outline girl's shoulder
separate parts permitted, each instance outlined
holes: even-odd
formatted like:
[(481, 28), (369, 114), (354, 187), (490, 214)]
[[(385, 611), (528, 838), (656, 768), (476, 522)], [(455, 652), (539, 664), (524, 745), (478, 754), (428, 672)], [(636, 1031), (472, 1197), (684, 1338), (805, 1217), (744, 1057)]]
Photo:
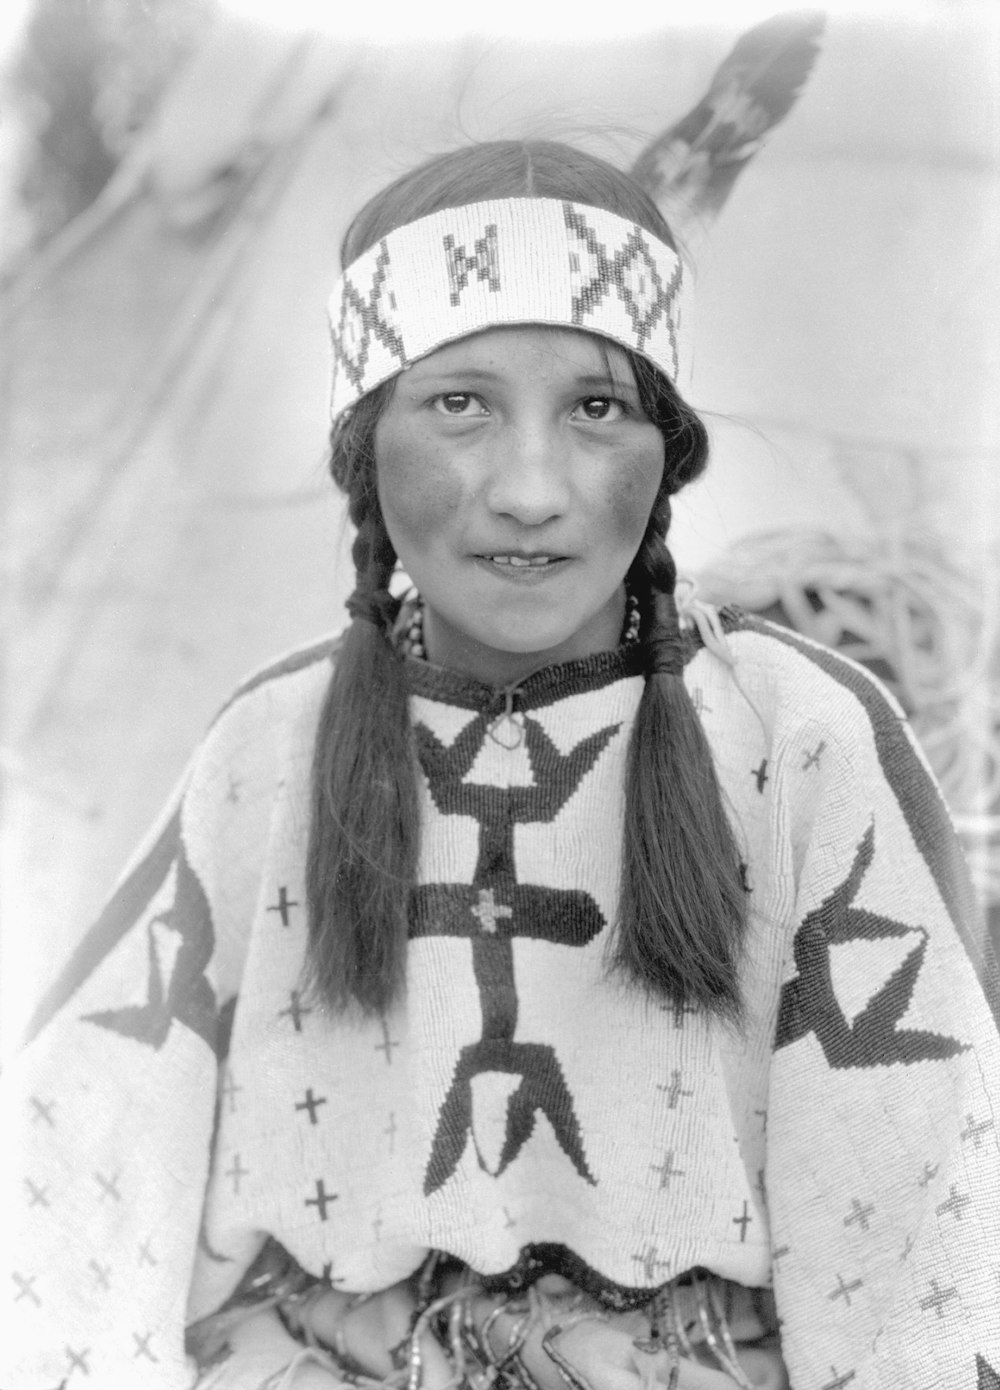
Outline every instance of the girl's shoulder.
[(218, 709), (208, 726), (199, 748), (211, 752), (253, 738), (280, 745), (297, 736), (311, 738), (342, 642), (342, 633), (321, 637), (310, 644), (289, 651), (248, 674)]
[(877, 737), (905, 737), (906, 713), (882, 680), (858, 661), (779, 624), (736, 608), (725, 608), (720, 616), (733, 662), (728, 679), (753, 701), (756, 711), (770, 724), (775, 735), (805, 723), (827, 732), (832, 740), (852, 742), (863, 729)]
[(292, 774), (301, 781), (311, 763), (319, 717), (340, 645), (340, 636), (329, 636), (285, 654), (248, 675), (218, 709), (198, 743), (181, 780), (182, 817), (185, 823), (215, 824), (221, 821), (247, 823), (271, 803), (276, 792)]
[(688, 665), (688, 686), (704, 709), (703, 724), (719, 763), (745, 777), (747, 756), (759, 770), (764, 758), (772, 792), (779, 786), (808, 810), (817, 798), (837, 786), (844, 795), (889, 795), (904, 807), (916, 800), (940, 805), (942, 800), (924, 754), (897, 699), (876, 675), (858, 662), (778, 624), (735, 609), (725, 609), (721, 615), (729, 663), (707, 650)]
[(243, 679), (215, 716), (212, 727), (232, 716), (233, 710), (243, 715), (263, 702), (286, 701), (290, 707), (312, 700), (316, 691), (325, 691), (338, 653), (342, 645), (343, 633), (325, 636), (307, 645), (293, 649), (252, 672)]

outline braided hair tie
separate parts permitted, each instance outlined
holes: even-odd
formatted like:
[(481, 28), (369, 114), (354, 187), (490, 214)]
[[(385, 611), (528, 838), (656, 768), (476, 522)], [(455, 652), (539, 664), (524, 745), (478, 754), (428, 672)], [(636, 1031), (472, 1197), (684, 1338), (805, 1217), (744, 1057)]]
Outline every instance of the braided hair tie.
[(648, 675), (681, 676), (684, 668), (684, 648), (675, 600), (672, 592), (656, 591), (651, 596), (651, 618), (644, 642)]
[(392, 596), (388, 591), (356, 588), (346, 600), (345, 606), (352, 619), (370, 623), (382, 632), (390, 631), (397, 617), (400, 605), (400, 601)]

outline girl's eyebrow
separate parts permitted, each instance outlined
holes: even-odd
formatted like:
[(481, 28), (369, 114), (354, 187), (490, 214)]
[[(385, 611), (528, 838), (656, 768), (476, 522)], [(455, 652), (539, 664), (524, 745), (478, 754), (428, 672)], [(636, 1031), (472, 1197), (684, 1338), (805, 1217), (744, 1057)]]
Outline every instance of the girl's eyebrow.
[[(463, 386), (492, 385), (504, 382), (504, 373), (483, 367), (455, 365), (426, 367), (417, 379), (422, 390), (435, 385), (453, 385), (460, 382)], [(619, 375), (602, 371), (593, 373), (583, 372), (563, 384), (565, 390), (596, 394), (637, 394), (635, 383), (628, 374)]]
[(501, 379), (501, 374), (486, 368), (467, 367), (460, 365), (426, 367), (420, 374), (418, 379), (422, 388), (428, 385), (448, 383), (458, 381), (467, 384), (492, 384)]
[(582, 389), (591, 390), (596, 394), (603, 393), (620, 393), (629, 392), (636, 393), (637, 389), (630, 374), (616, 375), (610, 372), (596, 374), (584, 375), (577, 378), (574, 385)]

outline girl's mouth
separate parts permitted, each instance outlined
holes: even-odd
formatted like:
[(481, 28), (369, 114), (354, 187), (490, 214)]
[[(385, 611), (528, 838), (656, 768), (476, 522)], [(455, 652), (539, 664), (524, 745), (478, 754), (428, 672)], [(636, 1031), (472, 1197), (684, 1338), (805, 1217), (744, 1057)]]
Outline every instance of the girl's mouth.
[(475, 558), (477, 563), (494, 574), (510, 580), (524, 583), (542, 579), (558, 570), (569, 562), (569, 557), (560, 555), (540, 554), (529, 555), (508, 552), (479, 554)]
[(481, 557), (496, 565), (504, 565), (516, 568), (532, 567), (537, 568), (551, 564), (563, 557), (544, 555), (524, 555), (509, 553), (486, 555)]

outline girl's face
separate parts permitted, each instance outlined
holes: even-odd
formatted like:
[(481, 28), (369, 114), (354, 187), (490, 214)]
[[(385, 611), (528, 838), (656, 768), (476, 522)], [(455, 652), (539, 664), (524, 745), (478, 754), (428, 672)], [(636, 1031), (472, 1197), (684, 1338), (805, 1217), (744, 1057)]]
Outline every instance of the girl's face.
[(608, 341), (573, 330), (528, 326), (493, 328), (442, 347), (401, 374), (375, 432), (378, 493), (387, 530), (402, 564), (424, 599), (424, 640), (429, 660), (498, 686), (518, 681), (542, 666), (617, 646), (625, 613), (623, 579), (640, 545), (664, 471), (664, 438), (641, 408), (638, 391), (624, 352)]

